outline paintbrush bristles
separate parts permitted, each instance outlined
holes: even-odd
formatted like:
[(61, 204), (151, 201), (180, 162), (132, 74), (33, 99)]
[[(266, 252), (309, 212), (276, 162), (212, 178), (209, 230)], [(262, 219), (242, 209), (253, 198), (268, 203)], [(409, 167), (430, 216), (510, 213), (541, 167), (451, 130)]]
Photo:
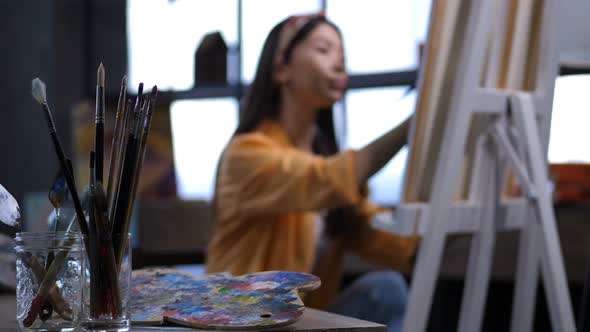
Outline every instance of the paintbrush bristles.
[(32, 94), (35, 99), (40, 104), (42, 104), (46, 102), (46, 91), (45, 84), (38, 78), (36, 78), (32, 80)]
[(98, 68), (97, 75), (97, 85), (102, 86), (104, 86), (105, 82), (105, 70), (103, 65), (102, 62), (101, 62)]

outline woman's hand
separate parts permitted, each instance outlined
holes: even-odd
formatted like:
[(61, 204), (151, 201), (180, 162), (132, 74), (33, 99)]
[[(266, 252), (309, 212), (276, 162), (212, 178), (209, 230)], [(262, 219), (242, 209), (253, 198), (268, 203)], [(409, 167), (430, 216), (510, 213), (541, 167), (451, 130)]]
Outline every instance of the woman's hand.
[(358, 243), (359, 239), (370, 229), (370, 226), (367, 219), (368, 217), (358, 206), (350, 205), (345, 207), (330, 209), (325, 217), (324, 230), (324, 234), (329, 240), (341, 239), (345, 243), (347, 247), (351, 247), (354, 243)]

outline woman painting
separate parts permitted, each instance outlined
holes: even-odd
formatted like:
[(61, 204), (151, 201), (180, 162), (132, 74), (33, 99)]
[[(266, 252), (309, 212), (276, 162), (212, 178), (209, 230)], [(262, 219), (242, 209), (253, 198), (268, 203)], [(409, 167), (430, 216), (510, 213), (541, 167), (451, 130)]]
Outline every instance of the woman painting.
[[(216, 222), (214, 234), (208, 249), (207, 272), (228, 271), (236, 275), (268, 270), (315, 271), (322, 278), (323, 286), (304, 301), (334, 312), (387, 324), (393, 332), (400, 329), (407, 296), (407, 285), (399, 272), (377, 272), (366, 274), (337, 296), (341, 275), (338, 266), (343, 251), (349, 249), (364, 257), (393, 269), (409, 271), (418, 241), (415, 237), (402, 237), (374, 230), (369, 226), (369, 218), (378, 210), (367, 201), (364, 191), (368, 178), (384, 166), (407, 141), (408, 120), (361, 149), (339, 152), (332, 121), (332, 107), (343, 95), (348, 83), (341, 36), (337, 27), (322, 15), (292, 16), (274, 26), (265, 42), (255, 78), (245, 98), (238, 127), (220, 159), (216, 181), (214, 207)], [(322, 257), (316, 260), (317, 222), (321, 211), (325, 213), (330, 244)]]

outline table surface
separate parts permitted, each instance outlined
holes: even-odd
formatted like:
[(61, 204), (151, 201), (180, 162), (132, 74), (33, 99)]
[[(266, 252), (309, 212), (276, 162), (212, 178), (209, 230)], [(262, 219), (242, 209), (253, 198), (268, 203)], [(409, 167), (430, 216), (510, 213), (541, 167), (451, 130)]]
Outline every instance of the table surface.
[[(354, 331), (385, 332), (387, 328), (383, 325), (353, 318), (330, 313), (309, 308), (306, 309), (302, 317), (296, 322), (290, 325), (278, 328), (265, 330), (266, 331), (291, 331), (314, 332), (336, 331), (341, 332), (348, 331), (352, 332)], [(0, 294), (0, 331), (14, 331), (18, 329), (18, 325), (15, 319), (16, 315), (16, 302), (14, 294)], [(175, 326), (156, 326), (152, 327), (132, 326), (131, 331), (136, 332), (171, 331), (194, 331), (198, 329)]]

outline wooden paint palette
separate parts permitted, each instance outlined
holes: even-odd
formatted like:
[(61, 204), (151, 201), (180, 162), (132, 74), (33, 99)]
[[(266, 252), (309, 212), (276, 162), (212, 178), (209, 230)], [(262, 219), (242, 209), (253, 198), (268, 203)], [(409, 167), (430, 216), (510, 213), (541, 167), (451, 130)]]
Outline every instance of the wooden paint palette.
[(235, 330), (268, 328), (292, 324), (303, 314), (304, 305), (299, 296), (298, 291), (309, 291), (318, 288), (321, 283), (318, 277), (303, 273), (275, 271), (257, 273), (235, 277), (227, 274), (211, 275), (201, 279), (196, 279), (189, 274), (174, 269), (147, 269), (133, 271), (131, 302), (131, 319), (134, 324), (145, 325), (158, 325), (169, 322), (186, 326), (210, 329)]

